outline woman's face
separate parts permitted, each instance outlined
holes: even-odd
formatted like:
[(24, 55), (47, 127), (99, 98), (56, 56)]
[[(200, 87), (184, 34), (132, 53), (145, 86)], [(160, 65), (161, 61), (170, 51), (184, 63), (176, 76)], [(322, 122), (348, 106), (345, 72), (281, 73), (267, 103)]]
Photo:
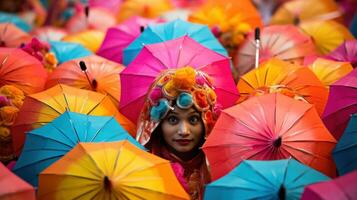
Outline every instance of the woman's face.
[(202, 120), (200, 114), (193, 108), (185, 109), (181, 109), (175, 106), (173, 111), (169, 112), (165, 119), (163, 121), (161, 126), (163, 134), (163, 138), (170, 148), (176, 155), (181, 156), (179, 155), (185, 156), (185, 154), (191, 154), (196, 151), (197, 151), (202, 140), (204, 129)]

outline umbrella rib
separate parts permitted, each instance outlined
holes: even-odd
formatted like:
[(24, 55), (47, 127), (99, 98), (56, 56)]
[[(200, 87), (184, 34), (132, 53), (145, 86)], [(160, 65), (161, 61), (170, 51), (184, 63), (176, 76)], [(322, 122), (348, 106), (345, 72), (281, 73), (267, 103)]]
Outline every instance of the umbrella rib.
[(101, 131), (102, 129), (103, 131), (103, 128), (111, 122), (112, 118), (111, 118), (105, 122), (96, 132), (93, 137), (88, 141), (93, 142), (97, 136)]
[(76, 129), (74, 125), (73, 121), (68, 113), (68, 120), (71, 125), (71, 127), (75, 134), (77, 139), (77, 143), (80, 142), (80, 139)]
[[(253, 170), (258, 175), (262, 178), (268, 183), (269, 183), (270, 186), (272, 186), (272, 188), (276, 188), (277, 187), (273, 184), (275, 183), (270, 182), (270, 180), (262, 174), (261, 175), (260, 171), (256, 170), (250, 163), (244, 162), (244, 163), (250, 167), (252, 171)], [(259, 185), (266, 186), (266, 185), (259, 184), (261, 183), (259, 182), (258, 182), (250, 181)]]
[[(286, 134), (300, 121), (307, 112), (308, 111), (313, 107), (308, 108), (308, 109), (304, 111), (304, 113), (300, 115), (298, 119), (295, 119), (295, 121), (290, 126), (284, 133), (280, 134), (280, 137), (284, 136)], [(284, 117), (284, 121), (283, 124), (287, 123), (286, 122), (286, 117)], [(290, 106), (288, 111), (289, 112), (291, 107)], [(284, 113), (287, 114), (287, 113), (288, 112)]]

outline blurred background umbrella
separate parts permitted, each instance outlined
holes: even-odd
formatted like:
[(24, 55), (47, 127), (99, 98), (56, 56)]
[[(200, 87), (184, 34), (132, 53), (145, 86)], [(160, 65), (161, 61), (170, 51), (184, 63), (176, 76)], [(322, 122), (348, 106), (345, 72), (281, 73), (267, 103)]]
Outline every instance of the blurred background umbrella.
[(30, 24), (29, 24), (17, 15), (15, 14), (3, 12), (0, 12), (0, 23), (11, 23), (15, 25), (19, 28), (26, 32), (29, 32), (32, 28)]
[(129, 135), (113, 117), (101, 116), (93, 116), (66, 111), (51, 122), (39, 128), (33, 130), (27, 133), (24, 148), (13, 170), (15, 173), (29, 183), (36, 187), (38, 186), (38, 177), (40, 172), (62, 157), (80, 142), (106, 142), (128, 140), (139, 148), (144, 149), (136, 140)]
[(327, 104), (324, 112), (322, 116), (325, 125), (338, 141), (346, 127), (349, 120), (351, 114), (357, 113), (357, 69), (355, 68), (354, 70), (336, 82), (330, 85), (330, 90)]
[(301, 200), (312, 200), (310, 199), (319, 200), (343, 200), (356, 199), (357, 197), (356, 186), (355, 181), (357, 178), (357, 171), (355, 171), (350, 173), (332, 180), (324, 182), (312, 184), (313, 185), (309, 185), (305, 188), (301, 198)]
[(34, 188), (32, 186), (21, 179), (14, 174), (8, 169), (0, 162), (0, 197), (2, 200), (23, 199), (30, 200), (34, 200), (36, 199), (35, 192)]
[(0, 23), (0, 47), (20, 47), (21, 44), (31, 41), (31, 36), (27, 33), (18, 28), (14, 25), (10, 23)]
[(124, 116), (120, 114), (115, 106), (107, 95), (87, 90), (80, 89), (60, 84), (55, 86), (42, 92), (27, 96), (11, 130), (12, 134), (12, 139), (14, 147), (14, 150), (17, 156), (19, 155), (23, 146), (25, 140), (26, 132), (47, 124), (59, 116), (66, 111), (76, 112), (84, 114), (99, 116), (114, 116), (117, 121), (127, 130), (133, 135), (135, 132), (135, 126), (127, 120)]
[(88, 0), (88, 6), (91, 8), (104, 8), (108, 10), (112, 13), (115, 14), (117, 13), (123, 1), (124, 0), (104, 0), (106, 1), (100, 0)]
[(326, 56), (325, 55), (326, 58), (338, 61), (346, 62), (350, 62), (355, 69), (357, 66), (357, 41), (355, 38), (354, 40), (346, 41)]
[(218, 180), (211, 183), (206, 186), (204, 197), (205, 200), (224, 199), (284, 199), (299, 200), (301, 196), (305, 186), (330, 179), (328, 177), (311, 168), (292, 159), (286, 159), (288, 160), (266, 161), (255, 161), (245, 160), (237, 167), (233, 169), (230, 173)]
[(270, 160), (285, 159), (291, 157), (329, 176), (335, 176), (335, 165), (332, 159), (331, 153), (337, 142), (325, 127), (313, 106), (309, 104), (295, 100), (280, 94), (268, 94), (261, 96), (255, 97), (233, 107), (223, 110), (214, 127), (211, 133), (203, 146), (203, 150), (207, 156), (211, 169), (211, 175), (214, 180), (226, 174), (236, 166), (243, 160), (247, 159), (252, 160)]
[(151, 85), (157, 76), (164, 70), (171, 69), (175, 69), (188, 66), (204, 72), (213, 79), (215, 91), (217, 95), (218, 102), (225, 108), (234, 104), (238, 97), (238, 93), (232, 76), (230, 72), (230, 63), (228, 58), (199, 44), (199, 43), (187, 36), (178, 38), (161, 43), (146, 45), (144, 47), (136, 58), (130, 65), (121, 72), (121, 80), (122, 94), (120, 104), (120, 109), (122, 113), (135, 123), (138, 118), (145, 101), (146, 95)]
[(145, 45), (158, 43), (163, 42), (187, 35), (197, 42), (204, 46), (221, 54), (227, 56), (227, 52), (214, 36), (210, 30), (207, 26), (186, 22), (178, 19), (173, 21), (161, 24), (151, 25), (148, 26), (139, 37), (136, 38), (128, 47), (124, 49), (123, 60), (124, 65), (128, 65), (134, 60)]
[(44, 26), (46, 27), (37, 27), (31, 31), (31, 35), (34, 37), (36, 37), (40, 40), (45, 41), (59, 41), (68, 34), (66, 30), (61, 28), (49, 26)]
[(333, 153), (333, 157), (335, 161), (338, 171), (339, 175), (343, 175), (353, 171), (357, 169), (357, 117), (357, 113), (356, 113), (352, 115), (347, 126), (342, 136), (336, 146)]
[(77, 198), (92, 199), (166, 199), (178, 200), (189, 199), (189, 197), (178, 181), (171, 167), (170, 162), (154, 155), (139, 149), (128, 141), (120, 142), (96, 143), (80, 143), (65, 156), (46, 169), (40, 174), (38, 199), (73, 199)]
[(87, 49), (82, 45), (78, 43), (69, 42), (59, 41), (49, 41), (49, 43), (51, 47), (50, 51), (54, 53), (57, 59), (59, 64), (75, 59), (88, 56), (94, 54), (89, 50)]
[(78, 43), (82, 45), (86, 48), (95, 53), (99, 48), (103, 41), (105, 36), (104, 32), (96, 30), (87, 30), (85, 31), (80, 32), (73, 34), (72, 34), (65, 36), (62, 40), (66, 42), (69, 42)]

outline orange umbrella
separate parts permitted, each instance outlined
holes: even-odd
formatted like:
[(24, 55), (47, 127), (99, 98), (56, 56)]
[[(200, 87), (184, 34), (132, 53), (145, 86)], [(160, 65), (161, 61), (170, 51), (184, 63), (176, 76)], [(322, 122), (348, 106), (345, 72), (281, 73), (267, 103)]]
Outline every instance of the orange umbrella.
[(262, 64), (259, 68), (258, 68), (251, 71), (243, 76), (238, 82), (237, 87), (241, 95), (239, 101), (240, 102), (244, 101), (252, 96), (256, 96), (268, 93), (280, 93), (293, 98), (314, 104), (319, 114), (321, 115), (327, 102), (328, 94), (328, 90), (309, 68), (292, 64), (276, 59), (272, 59)]
[(68, 42), (78, 43), (82, 45), (93, 52), (97, 52), (97, 51), (100, 47), (104, 39), (105, 35), (105, 33), (101, 31), (95, 30), (87, 30), (73, 34), (65, 36), (62, 40)]
[[(78, 88), (91, 90), (108, 95), (116, 106), (118, 107), (120, 99), (121, 88), (120, 79), (119, 73), (124, 69), (124, 66), (101, 57), (94, 55), (86, 57), (65, 62), (57, 67), (49, 76), (46, 83), (46, 88), (52, 87), (59, 83), (64, 84)], [(80, 68), (85, 67), (84, 71)]]
[(202, 147), (208, 159), (211, 169), (211, 175), (214, 180), (226, 174), (236, 166), (243, 160), (273, 160), (286, 159), (291, 157), (321, 172), (333, 177), (336, 173), (336, 168), (332, 158), (332, 152), (336, 144), (336, 141), (326, 128), (312, 105), (292, 99), (280, 94), (266, 94), (266, 95), (254, 97), (242, 103), (222, 111), (222, 112), (211, 133)]
[(29, 184), (18, 177), (14, 174), (8, 169), (0, 162), (0, 199), (3, 200), (14, 200), (19, 199), (34, 200), (36, 199), (35, 195), (35, 191), (33, 187)]
[(30, 41), (31, 40), (31, 36), (27, 33), (18, 28), (13, 24), (9, 23), (0, 23), (0, 47), (19, 47), (22, 43), (26, 43)]
[(6, 85), (12, 85), (22, 90), (26, 94), (30, 94), (38, 92), (43, 90), (45, 82), (47, 77), (47, 73), (39, 60), (24, 51), (20, 49), (10, 48), (0, 48), (0, 87)]
[(117, 121), (130, 133), (135, 137), (135, 126), (119, 112), (115, 105), (112, 102), (109, 96), (99, 93), (87, 90), (80, 89), (60, 84), (55, 86), (42, 92), (30, 95), (25, 98), (25, 100), (16, 120), (11, 129), (13, 144), (16, 155), (19, 155), (25, 140), (26, 132), (42, 126), (50, 122), (65, 112), (68, 111), (97, 116), (114, 116)]
[(163, 199), (178, 200), (190, 199), (189, 197), (177, 179), (171, 167), (170, 162), (140, 149), (135, 146), (128, 141), (123, 141), (119, 142), (95, 143), (80, 143), (63, 157), (52, 165), (44, 170), (39, 177), (39, 190), (38, 195), (39, 199), (87, 199), (102, 200), (129, 199), (133, 200), (152, 199), (165, 200)]

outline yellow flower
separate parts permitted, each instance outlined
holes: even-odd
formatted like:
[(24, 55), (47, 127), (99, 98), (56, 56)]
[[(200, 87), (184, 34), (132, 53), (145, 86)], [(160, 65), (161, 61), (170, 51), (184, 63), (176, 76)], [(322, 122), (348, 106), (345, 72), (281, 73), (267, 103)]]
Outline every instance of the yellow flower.
[(212, 89), (208, 88), (207, 91), (209, 100), (211, 104), (214, 104), (216, 101), (217, 95), (216, 94)]
[(12, 85), (5, 85), (0, 88), (0, 94), (4, 95), (10, 99), (10, 100), (12, 99), (16, 99), (16, 98), (20, 99), (24, 99), (25, 97), (24, 93), (23, 92), (23, 91)]
[(55, 56), (52, 52), (47, 53), (45, 54), (44, 65), (46, 69), (50, 72), (52, 72), (56, 67), (58, 62)]
[(175, 74), (174, 73), (173, 78), (172, 80), (175, 87), (180, 90), (190, 90), (195, 84), (195, 77), (196, 73), (194, 69), (190, 67), (185, 67), (177, 70)]
[(25, 99), (20, 98), (17, 98), (13, 99), (10, 101), (12, 105), (18, 108), (21, 108), (23, 104), (24, 100)]
[(2, 126), (0, 126), (0, 138), (4, 138), (2, 139), (5, 140), (9, 138), (10, 136), (10, 132), (9, 128)]
[(164, 85), (164, 90), (163, 90), (166, 95), (172, 98), (176, 97), (178, 93), (177, 89), (173, 81), (174, 80), (170, 80), (170, 82), (169, 80), (165, 86)]
[(13, 106), (4, 106), (0, 108), (0, 115), (1, 123), (2, 125), (11, 126), (14, 122), (16, 118), (19, 111), (19, 109)]

